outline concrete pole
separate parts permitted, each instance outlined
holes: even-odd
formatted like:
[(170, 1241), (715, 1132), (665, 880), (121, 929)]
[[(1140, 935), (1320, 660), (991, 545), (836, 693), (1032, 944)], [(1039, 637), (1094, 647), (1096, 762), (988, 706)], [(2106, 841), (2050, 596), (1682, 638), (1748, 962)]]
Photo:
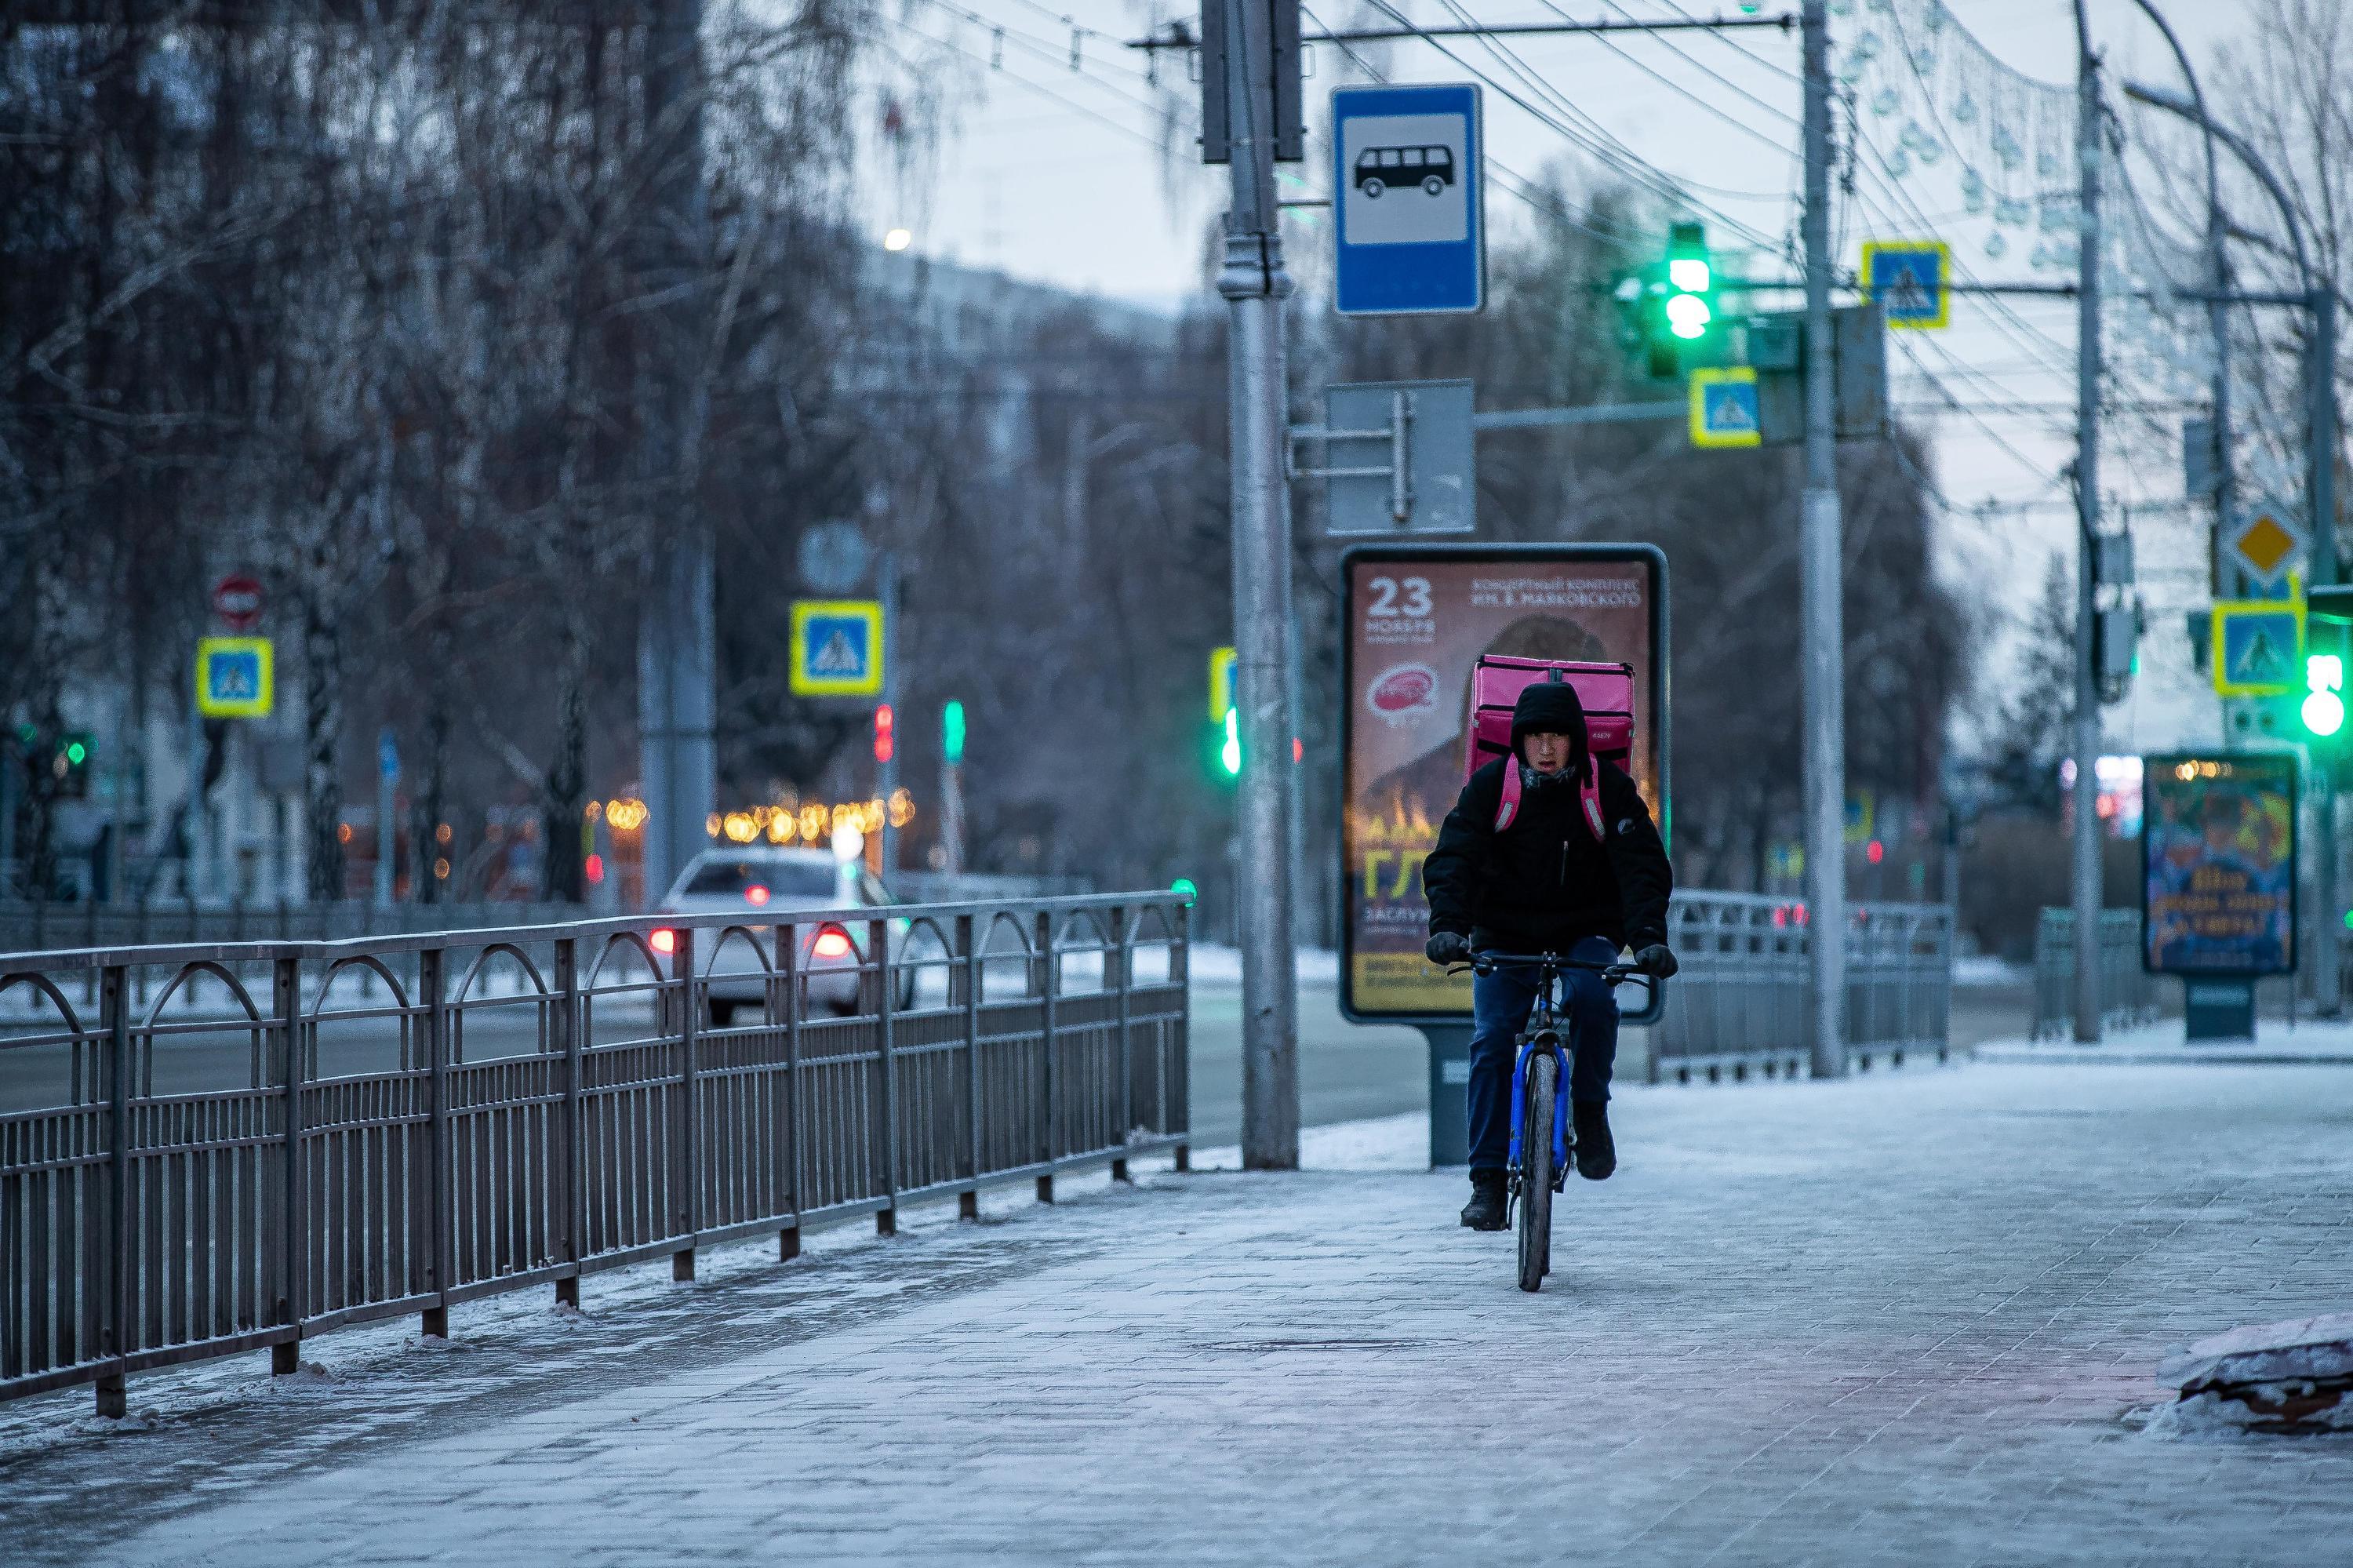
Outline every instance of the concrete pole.
[(1239, 783), (1238, 940), (1243, 967), (1243, 1162), (1247, 1169), (1296, 1169), (1299, 1129), (1292, 870), (1290, 532), (1284, 458), (1288, 417), (1282, 302), (1293, 287), (1282, 263), (1273, 181), (1273, 45), (1270, 7), (1244, 0), (1211, 0), (1225, 6), (1232, 193), (1219, 291), (1229, 303), (1229, 381), (1236, 693), (1244, 767)]
[(2093, 652), (2096, 609), (2096, 539), (2099, 524), (2098, 453), (2098, 400), (2101, 372), (2099, 181), (2101, 129), (2096, 69), (2083, 0), (2075, 0), (2079, 46), (2079, 171), (2082, 213), (2079, 249), (2078, 454), (2075, 474), (2079, 533), (2073, 757), (2073, 905), (2074, 927), (2073, 1036), (2078, 1043), (2097, 1043), (2102, 1035), (2100, 918), (2103, 902), (2096, 769), (2102, 716)]
[(961, 782), (961, 766), (955, 763), (943, 763), (941, 791), (943, 871), (948, 876), (961, 875), (964, 870), (964, 812)]
[(1833, 262), (1830, 234), (1831, 112), (1826, 0), (1806, 0), (1801, 13), (1806, 199), (1803, 218), (1806, 293), (1804, 484), (1801, 506), (1801, 575), (1806, 889), (1812, 1006), (1811, 1071), (1819, 1078), (1845, 1074), (1845, 931), (1841, 517), (1837, 481), (1833, 398), (1834, 369), (1830, 294)]
[(653, 291), (669, 292), (674, 302), (646, 318), (653, 341), (644, 394), (643, 461), (646, 479), (665, 501), (641, 621), (638, 663), (642, 787), (649, 811), (642, 837), (645, 897), (659, 901), (686, 861), (708, 843), (707, 819), (716, 806), (713, 569), (711, 527), (681, 484), (693, 397), (692, 368), (708, 334), (702, 329), (703, 296), (691, 276), (705, 259), (707, 217), (702, 193), (702, 81), (699, 34), (702, 0), (671, 0), (650, 9), (644, 90), (648, 133), (667, 158), (656, 197), (662, 213), (647, 227), (649, 252), (639, 260)]

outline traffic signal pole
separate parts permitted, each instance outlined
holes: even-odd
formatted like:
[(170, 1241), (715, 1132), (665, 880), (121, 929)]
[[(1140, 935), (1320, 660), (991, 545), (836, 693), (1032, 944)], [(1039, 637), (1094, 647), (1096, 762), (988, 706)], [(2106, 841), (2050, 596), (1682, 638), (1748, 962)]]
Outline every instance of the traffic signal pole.
[(1208, 0), (1224, 7), (1227, 116), (1232, 196), (1218, 289), (1229, 303), (1229, 445), (1236, 683), (1243, 766), (1239, 782), (1237, 910), (1242, 972), (1243, 1162), (1246, 1169), (1296, 1169), (1299, 1139), (1292, 873), (1291, 705), (1287, 685), (1292, 664), (1290, 525), (1284, 461), (1288, 420), (1282, 302), (1293, 287), (1282, 263), (1274, 180), (1274, 50), (1271, 9), (1261, 0)]
[(2083, 0), (2075, 0), (2079, 56), (2078, 154), (2082, 227), (2079, 239), (2078, 449), (2074, 476), (2079, 525), (2073, 733), (2075, 775), (2073, 787), (2073, 1037), (2078, 1043), (2095, 1044), (2102, 1038), (2100, 920), (2103, 898), (2096, 768), (2102, 718), (2094, 642), (2096, 614), (2098, 511), (2098, 399), (2101, 371), (2099, 179), (2101, 123), (2096, 68)]
[[(2307, 338), (2307, 501), (2310, 512), (2311, 582), (2314, 587), (2333, 586), (2338, 578), (2335, 484), (2337, 425), (2335, 372), (2337, 301), (2334, 290), (2324, 281), (2311, 291), (2311, 331)], [(2343, 1011), (2342, 957), (2345, 933), (2338, 899), (2339, 846), (2333, 759), (2316, 750), (2313, 760), (2315, 814), (2318, 833), (2314, 873), (2318, 916), (2313, 990), (2316, 1010), (2322, 1017), (2337, 1018)]]
[(1806, 308), (1804, 481), (1800, 524), (1806, 886), (1812, 1012), (1811, 1071), (1818, 1077), (1841, 1076), (1846, 1069), (1844, 998), (1845, 938), (1841, 506), (1837, 485), (1833, 391), (1833, 343), (1830, 295), (1832, 268), (1830, 217), (1831, 102), (1826, 0), (1805, 0), (1801, 16), (1805, 189), (1803, 222)]

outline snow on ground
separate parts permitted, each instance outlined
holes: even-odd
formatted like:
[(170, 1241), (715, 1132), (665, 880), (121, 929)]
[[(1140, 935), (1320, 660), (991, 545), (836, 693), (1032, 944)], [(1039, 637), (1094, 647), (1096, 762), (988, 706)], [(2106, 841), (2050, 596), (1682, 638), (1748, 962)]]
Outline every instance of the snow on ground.
[(269, 1380), (262, 1356), (132, 1380), (133, 1423), (90, 1421), (86, 1388), (0, 1408), (0, 1562), (162, 1565), (610, 1564), (681, 1562), (1287, 1564), (1525, 1563), (2306, 1563), (2353, 1535), (2353, 1436), (2282, 1437), (2213, 1429), (2155, 1375), (2170, 1353), (2241, 1324), (2313, 1317), (2353, 1305), (2353, 1074), (2337, 1067), (2001, 1065), (1819, 1082), (1627, 1088), (1612, 1107), (1623, 1163), (1609, 1183), (1571, 1182), (1558, 1211), (1555, 1274), (1540, 1296), (1513, 1287), (1511, 1239), (1460, 1230), (1461, 1175), (1417, 1170), (1418, 1115), (1311, 1130), (1299, 1174), (1175, 1173), (1140, 1162), (1134, 1186), (1069, 1182), (1051, 1209), (1001, 1192), (975, 1226), (937, 1207), (911, 1211), (895, 1241), (836, 1229), (781, 1266), (769, 1243), (707, 1251), (696, 1283), (673, 1285), (659, 1264), (588, 1279), (583, 1314), (554, 1310), (544, 1289), (458, 1308), (447, 1346), (416, 1340), (411, 1320), (311, 1340), (301, 1376)]
[(2033, 1040), (2022, 1036), (1982, 1043), (1974, 1048), (1978, 1061), (2077, 1065), (2353, 1065), (2353, 1021), (2262, 1019), (2253, 1042), (2205, 1041), (2188, 1043), (2183, 1020), (2175, 1017), (2132, 1028), (2109, 1030), (2096, 1045), (2079, 1045), (2071, 1041)]
[[(1189, 948), (1189, 978), (1196, 983), (1238, 987), (1241, 980), (1241, 959), (1238, 948), (1197, 941)], [(1337, 984), (1338, 960), (1335, 950), (1302, 948), (1295, 951), (1295, 971), (1299, 983), (1325, 986)]]

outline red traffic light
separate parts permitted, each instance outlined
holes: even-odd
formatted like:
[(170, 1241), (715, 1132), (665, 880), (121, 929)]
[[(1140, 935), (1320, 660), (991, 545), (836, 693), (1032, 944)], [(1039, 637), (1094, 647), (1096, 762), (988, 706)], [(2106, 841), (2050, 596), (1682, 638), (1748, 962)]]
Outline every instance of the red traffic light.
[(894, 750), (894, 715), (891, 705), (883, 704), (876, 708), (874, 717), (874, 755), (877, 762), (887, 762), (892, 759)]

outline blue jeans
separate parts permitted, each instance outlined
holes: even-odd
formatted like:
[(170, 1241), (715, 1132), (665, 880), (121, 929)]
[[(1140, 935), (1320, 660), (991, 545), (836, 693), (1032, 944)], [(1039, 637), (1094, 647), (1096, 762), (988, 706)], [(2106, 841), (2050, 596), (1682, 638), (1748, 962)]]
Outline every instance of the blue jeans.
[[(1468, 1104), (1471, 1167), (1474, 1170), (1504, 1168), (1508, 1160), (1511, 1084), (1517, 1054), (1517, 1037), (1527, 1022), (1538, 991), (1539, 970), (1529, 965), (1502, 969), (1474, 980)], [(1572, 1101), (1607, 1102), (1620, 1022), (1611, 988), (1592, 970), (1567, 969), (1560, 976), (1566, 1019), (1573, 1026), (1569, 1092)], [(1615, 962), (1618, 949), (1605, 938), (1580, 939), (1566, 956), (1586, 963)]]

